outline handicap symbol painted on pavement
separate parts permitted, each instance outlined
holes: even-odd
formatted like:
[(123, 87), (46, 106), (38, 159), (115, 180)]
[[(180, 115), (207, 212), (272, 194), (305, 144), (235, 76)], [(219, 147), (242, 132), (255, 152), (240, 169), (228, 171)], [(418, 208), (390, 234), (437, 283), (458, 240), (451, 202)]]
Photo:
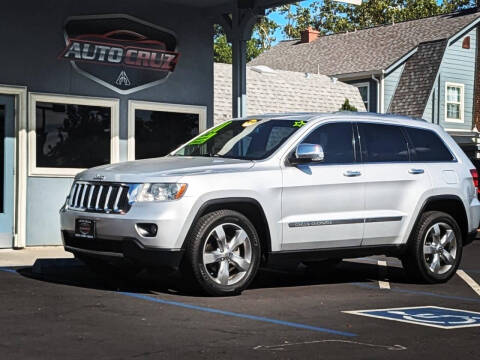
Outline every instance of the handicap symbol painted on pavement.
[(343, 311), (346, 313), (377, 318), (396, 321), (445, 329), (454, 329), (459, 328), (480, 326), (480, 313), (476, 312), (454, 309), (432, 306), (424, 306), (420, 307), (411, 307), (384, 309), (349, 311)]

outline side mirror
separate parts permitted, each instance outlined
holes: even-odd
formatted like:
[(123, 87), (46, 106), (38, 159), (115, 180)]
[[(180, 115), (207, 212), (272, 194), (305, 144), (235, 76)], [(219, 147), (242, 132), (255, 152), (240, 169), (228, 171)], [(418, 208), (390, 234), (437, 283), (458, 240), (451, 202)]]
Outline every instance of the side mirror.
[(324, 152), (322, 146), (317, 144), (302, 143), (297, 146), (294, 157), (294, 163), (311, 162), (320, 162), (324, 161)]

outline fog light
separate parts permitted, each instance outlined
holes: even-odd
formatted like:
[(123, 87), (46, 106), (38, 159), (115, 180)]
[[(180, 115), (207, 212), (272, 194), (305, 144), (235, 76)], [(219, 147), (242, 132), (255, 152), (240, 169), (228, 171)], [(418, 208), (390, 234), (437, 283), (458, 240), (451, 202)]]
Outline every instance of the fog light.
[(158, 227), (156, 224), (150, 223), (140, 223), (136, 224), (137, 231), (141, 236), (146, 237), (154, 237), (157, 235)]

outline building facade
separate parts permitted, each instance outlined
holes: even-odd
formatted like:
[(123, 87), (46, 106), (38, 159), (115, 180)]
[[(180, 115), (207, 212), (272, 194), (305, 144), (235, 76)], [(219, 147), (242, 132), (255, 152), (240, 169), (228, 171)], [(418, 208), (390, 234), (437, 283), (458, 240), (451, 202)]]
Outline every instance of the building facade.
[[(244, 84), (245, 74), (245, 45), (255, 20), (273, 4), (273, 0), (162, 0), (42, 1), (21, 0), (5, 5), (0, 16), (0, 40), (4, 47), (0, 61), (0, 156), (3, 175), (0, 179), (0, 248), (21, 248), (27, 246), (61, 244), (58, 214), (76, 174), (93, 166), (165, 155), (185, 141), (213, 124), (213, 23), (223, 22), (234, 40), (234, 84)], [(242, 97), (242, 87), (236, 86), (232, 96)]]
[(478, 67), (477, 28), (480, 18), (480, 14), (476, 9), (467, 11), (359, 30), (354, 32), (323, 36), (310, 28), (300, 40), (284, 41), (252, 61), (250, 65), (264, 65), (283, 70), (318, 72), (326, 74), (358, 87), (368, 111), (383, 113), (391, 113), (416, 117), (441, 125), (450, 133), (472, 159), (478, 158), (478, 143), (479, 134), (474, 114), (480, 110), (479, 106), (475, 109), (475, 98), (480, 98), (480, 92), (475, 91), (476, 68)]

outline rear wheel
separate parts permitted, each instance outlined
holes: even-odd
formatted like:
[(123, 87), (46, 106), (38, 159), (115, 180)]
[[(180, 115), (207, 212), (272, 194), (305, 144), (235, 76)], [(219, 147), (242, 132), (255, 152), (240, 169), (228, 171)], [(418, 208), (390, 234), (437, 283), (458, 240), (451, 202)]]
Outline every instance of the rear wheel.
[(238, 294), (248, 286), (256, 275), (260, 260), (260, 245), (257, 231), (251, 222), (241, 213), (229, 210), (220, 210), (208, 214), (200, 218), (194, 226), (187, 244), (186, 258), (182, 267), (184, 274), (194, 280), (203, 292), (216, 296), (225, 296)]
[(402, 260), (403, 265), (408, 275), (412, 278), (430, 283), (439, 283), (448, 281), (455, 273), (460, 263), (462, 254), (462, 235), (459, 227), (454, 218), (445, 213), (437, 211), (423, 213), (412, 234), (409, 244), (408, 253)]

